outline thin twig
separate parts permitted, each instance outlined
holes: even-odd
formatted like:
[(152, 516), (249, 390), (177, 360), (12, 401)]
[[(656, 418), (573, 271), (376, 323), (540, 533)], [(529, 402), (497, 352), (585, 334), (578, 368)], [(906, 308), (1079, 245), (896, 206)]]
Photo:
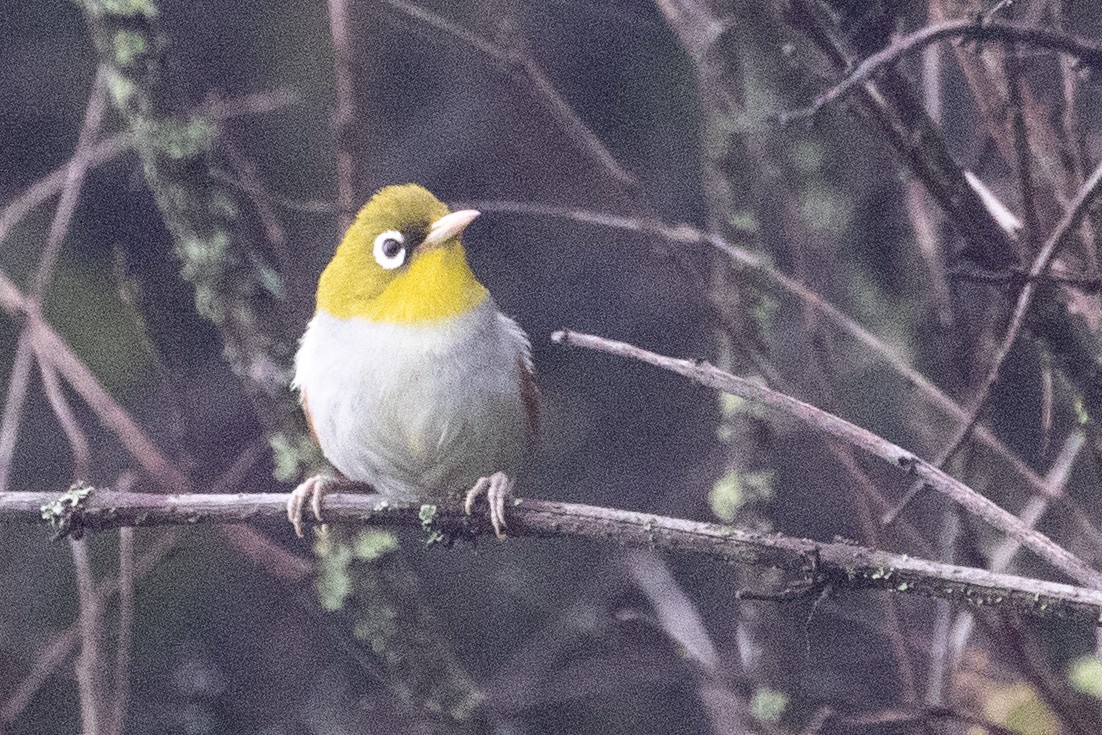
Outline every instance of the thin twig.
[(1038, 281), (1044, 284), (1051, 284), (1071, 287), (1092, 293), (1102, 292), (1102, 279), (1097, 277), (1077, 276), (1064, 272), (1048, 272), (1032, 279), (1024, 269), (1014, 268), (1005, 271), (991, 272), (965, 268), (957, 268), (949, 272), (950, 278), (965, 281), (1017, 286), (1031, 280)]
[(224, 99), (219, 96), (212, 96), (204, 101), (199, 110), (201, 114), (208, 115), (216, 120), (230, 119), (240, 117), (265, 114), (277, 111), (301, 101), (302, 95), (296, 90), (290, 87), (278, 87), (268, 91), (240, 95), (229, 99)]
[[(14, 688), (6, 702), (0, 708), (0, 725), (9, 724), (19, 717), (36, 694), (46, 682), (61, 666), (65, 662), (79, 641), (79, 629), (74, 625), (56, 636), (42, 647), (22, 681)], [(178, 535), (181, 529), (170, 529), (169, 534)]]
[(654, 552), (638, 550), (623, 556), (622, 563), (628, 576), (650, 602), (658, 622), (664, 632), (683, 652), (683, 656), (708, 676), (713, 678), (718, 673), (719, 655), (705, 624), (690, 596), (681, 588), (666, 562)]
[(220, 178), (238, 187), (252, 202), (256, 210), (269, 242), (277, 252), (284, 267), (290, 260), (290, 255), (287, 251), (287, 235), (271, 205), (274, 198), (265, 191), (256, 171), (255, 165), (226, 138), (223, 142), (223, 147), (227, 154), (228, 163), (233, 170), (233, 177), (225, 176)]
[[(27, 186), (20, 195), (6, 204), (0, 212), (0, 245), (4, 242), (11, 229), (33, 210), (60, 192), (64, 187), (69, 171), (69, 162)], [(298, 101), (299, 95), (287, 89), (278, 89), (274, 91), (241, 96), (230, 100), (211, 99), (200, 108), (201, 112), (219, 120), (275, 111)], [(131, 146), (132, 141), (128, 132), (122, 131), (91, 146), (88, 152), (87, 169), (95, 168), (115, 158)]]
[(464, 43), (501, 64), (510, 72), (520, 72), (534, 91), (533, 95), (551, 115), (570, 139), (624, 189), (633, 200), (644, 196), (644, 189), (638, 178), (622, 166), (597, 135), (586, 124), (558, 90), (529, 53), (523, 50), (521, 44), (515, 43), (509, 48), (504, 48), (471, 32), (448, 20), (414, 4), (399, 0), (383, 0), (387, 5), (411, 17)]
[[(857, 111), (868, 119), (914, 177), (918, 178), (944, 211), (948, 222), (968, 243), (972, 256), (988, 267), (1001, 267), (1014, 259), (1013, 237), (1008, 234), (971, 184), (949, 147), (942, 132), (926, 114), (905, 80), (890, 67), (879, 80), (867, 80), (856, 87)], [(781, 0), (787, 22), (807, 36), (827, 57), (833, 66), (844, 75), (849, 74), (855, 62), (854, 45), (824, 4), (814, 0)]]
[(25, 329), (20, 335), (15, 352), (15, 358), (11, 369), (2, 418), (0, 418), (0, 492), (7, 490), (13, 467), (15, 450), (33, 363), (34, 353), (29, 334)]
[[(0, 708), (0, 725), (9, 724), (19, 717), (37, 693), (68, 658), (79, 641), (79, 626), (75, 624), (62, 632), (58, 633), (41, 648), (28, 673)], [(161, 534), (157, 540), (139, 556), (135, 565), (135, 581), (141, 581), (171, 552), (185, 535), (187, 529), (173, 528)], [(96, 589), (101, 598), (101, 604), (105, 605), (119, 589), (119, 579), (102, 580)]]
[[(2, 244), (12, 228), (32, 211), (60, 192), (64, 188), (69, 172), (69, 164), (67, 163), (36, 181), (23, 190), (21, 194), (6, 204), (0, 212), (0, 244)], [(87, 156), (87, 168), (94, 168), (113, 159), (129, 148), (131, 142), (128, 133), (118, 133), (97, 143), (89, 148)]]
[[(78, 627), (73, 626), (57, 635), (42, 648), (25, 679), (14, 689), (10, 697), (0, 708), (0, 725), (12, 722), (21, 714), (34, 696), (66, 659), (79, 640)], [(221, 526), (221, 530), (231, 544), (240, 549), (245, 546), (248, 550), (247, 556), (278, 579), (296, 583), (304, 579), (311, 569), (310, 561), (267, 541), (258, 531), (242, 526)], [(185, 529), (171, 528), (138, 556), (133, 566), (133, 582), (140, 582), (169, 554), (184, 537)], [(230, 491), (237, 487), (262, 455), (259, 443), (253, 443), (240, 453), (228, 469), (207, 488), (208, 492), (216, 494)], [(97, 588), (102, 606), (106, 606), (112, 596), (121, 593), (124, 580), (120, 577), (101, 581)]]
[(107, 103), (106, 81), (108, 76), (105, 67), (99, 66), (86, 107), (83, 122), (74, 151), (65, 169), (65, 179), (58, 204), (48, 232), (45, 246), (40, 256), (39, 263), (29, 290), (29, 295), (37, 301), (41, 299), (49, 283), (60, 252), (61, 243), (66, 236), (82, 190), (86, 173), (92, 161), (93, 144), (98, 137)]
[[(960, 422), (967, 420), (968, 414), (964, 408), (935, 384), (901, 359), (893, 348), (810, 288), (775, 268), (761, 254), (733, 244), (720, 235), (703, 231), (684, 223), (674, 224), (570, 207), (511, 201), (479, 201), (464, 204), (488, 212), (502, 212), (559, 218), (579, 223), (653, 235), (678, 244), (702, 244), (718, 249), (739, 264), (766, 278), (774, 285), (819, 312), (843, 332), (878, 356), (910, 385), (916, 388), (939, 409)], [(975, 426), (974, 436), (978, 441), (1009, 464), (1034, 492), (1044, 492), (1047, 488), (1042, 478), (985, 426)]]
[[(940, 705), (944, 703), (947, 688), (950, 654), (950, 637), (952, 617), (952, 611), (946, 601), (938, 601), (936, 607), (935, 620), (928, 649), (928, 662), (924, 703), (928, 705)], [(957, 558), (958, 545), (961, 538), (961, 520), (959, 508), (949, 504), (939, 510), (942, 517), (940, 533), (940, 560), (951, 563)]]
[(336, 169), (337, 199), (341, 229), (345, 230), (351, 225), (355, 211), (354, 174), (353, 156), (350, 147), (355, 116), (353, 76), (352, 71), (351, 37), (348, 27), (348, 5), (346, 0), (328, 0), (329, 25), (333, 51), (336, 95), (336, 105), (333, 123), (336, 142)]
[(158, 482), (163, 484), (173, 491), (184, 491), (190, 486), (187, 478), (161, 451), (124, 408), (109, 394), (83, 361), (76, 355), (65, 341), (43, 321), (33, 320), (29, 326), (39, 359), (46, 361), (59, 373), (93, 411), (104, 426), (114, 433), (139, 464)]
[(14, 317), (27, 319), (26, 331), (37, 356), (60, 374), (97, 415), (103, 425), (115, 433), (141, 466), (157, 481), (176, 491), (185, 491), (189, 486), (188, 480), (161, 452), (124, 409), (110, 395), (87, 366), (75, 353), (65, 340), (46, 323), (33, 305), (4, 274), (0, 272), (0, 308)]
[(1012, 44), (1007, 53), (1003, 65), (1008, 87), (1008, 101), (1010, 112), (1015, 155), (1015, 166), (1017, 170), (1019, 185), (1019, 195), (1024, 229), (1019, 238), (1026, 253), (1032, 252), (1036, 241), (1040, 236), (1040, 221), (1038, 216), (1028, 124), (1026, 117), (1024, 98), (1025, 70), (1018, 44)]
[[(102, 67), (97, 72), (74, 153), (64, 170), (60, 200), (51, 221), (46, 243), (23, 310), (37, 314), (39, 305), (56, 263), (61, 244), (68, 231), (83, 184), (84, 176), (91, 159), (93, 141), (98, 134), (106, 105), (105, 73)], [(9, 482), (15, 445), (27, 392), (34, 352), (29, 325), (20, 334), (2, 421), (0, 425), (0, 491), (5, 490)], [(73, 444), (75, 458), (79, 456), (77, 445)]]
[(839, 83), (819, 96), (809, 107), (782, 115), (782, 121), (787, 122), (812, 116), (824, 107), (847, 94), (868, 80), (879, 70), (898, 61), (903, 57), (946, 39), (957, 38), (978, 41), (1016, 42), (1048, 49), (1073, 56), (1089, 66), (1102, 67), (1102, 45), (1062, 31), (1028, 26), (1002, 21), (978, 22), (971, 18), (952, 20), (926, 26), (918, 31), (895, 39), (892, 43), (863, 61)]
[(1079, 582), (1096, 589), (1102, 589), (1102, 574), (1042, 534), (1028, 527), (1018, 518), (927, 461), (875, 434), (813, 406), (718, 369), (706, 362), (669, 358), (629, 344), (592, 335), (562, 330), (552, 335), (552, 341), (582, 347), (637, 360), (677, 373), (703, 385), (754, 401), (800, 421), (811, 428), (831, 435), (863, 450), (919, 478), (960, 505), (969, 512), (1018, 541), (1055, 567)]
[[(273, 577), (287, 583), (300, 582), (309, 575), (312, 567), (308, 560), (276, 543), (256, 529), (243, 525), (227, 525), (219, 527), (223, 538), (240, 553)], [(207, 491), (213, 494), (226, 492), (241, 485), (248, 474), (259, 461), (266, 456), (267, 444), (262, 439), (253, 442), (242, 451), (234, 462)]]
[(87, 549), (88, 541), (70, 538), (70, 543), (76, 579), (79, 605), (78, 628), (80, 633), (81, 651), (76, 662), (76, 675), (79, 693), (83, 735), (100, 735), (105, 721), (105, 707), (103, 687), (104, 667), (101, 653), (102, 631), (102, 603), (97, 593)]
[(698, 674), (696, 686), (697, 697), (710, 720), (711, 730), (717, 734), (748, 731), (748, 697), (735, 691), (729, 676), (720, 665), (719, 653), (695, 604), (673, 575), (668, 563), (653, 550), (635, 550), (624, 555), (621, 563), (633, 583), (647, 597), (659, 628), (670, 640), (679, 652), (681, 658), (687, 660)]
[[(850, 484), (855, 485), (855, 494), (860, 494), (876, 505), (877, 512), (882, 513), (892, 506), (860, 462), (849, 444), (835, 440), (827, 440), (825, 444), (829, 452), (834, 456), (848, 476)], [(899, 541), (905, 544), (903, 547), (930, 558), (936, 552), (933, 544), (908, 521), (904, 518), (903, 521), (884, 531), (890, 530), (900, 537)], [(865, 540), (875, 546), (882, 546), (872, 540)]]
[[(1079, 85), (1077, 81), (1079, 74), (1078, 65), (1074, 58), (1064, 56), (1060, 57), (1060, 68), (1062, 99), (1062, 118), (1060, 127), (1065, 150), (1062, 156), (1065, 163), (1067, 180), (1074, 186), (1085, 179), (1089, 159), (1086, 154), (1085, 147), (1088, 136), (1081, 135), (1079, 123)], [(1094, 245), (1095, 239), (1091, 222), (1088, 218), (1083, 224), (1084, 230), (1084, 241), (1083, 256), (1086, 262), (1086, 271), (1090, 274), (1098, 274), (1099, 266), (1098, 254)], [(1055, 19), (1056, 24), (1062, 25), (1064, 21), (1064, 13), (1058, 13)]]
[(1012, 663), (1032, 692), (1036, 693), (1039, 700), (1058, 721), (1054, 731), (1064, 735), (1097, 735), (1101, 731), (1097, 707), (1084, 706), (1082, 696), (1070, 689), (1066, 672), (1054, 670), (1051, 648), (1041, 646), (1035, 629), (1028, 628), (1020, 617), (1012, 614), (991, 613), (977, 616), (987, 643), (999, 652), (1000, 658)]
[[(1072, 237), (1102, 188), (1102, 162), (1080, 189), (1072, 203), (1034, 260), (1027, 275), (1027, 279), (1018, 298), (1008, 327), (983, 380), (970, 403), (965, 420), (932, 463), (941, 468), (963, 446), (969, 434), (978, 423), (980, 414), (1000, 375), (1006, 359), (1021, 330), (1041, 278), (1061, 249)], [(923, 486), (916, 482), (900, 502), (895, 514), (902, 510)]]
[[(510, 534), (515, 537), (578, 537), (593, 541), (700, 554), (730, 563), (779, 569), (840, 589), (877, 589), (928, 595), (983, 605), (1001, 605), (1033, 613), (1045, 612), (1098, 623), (1102, 618), (1102, 591), (939, 563), (847, 543), (827, 543), (772, 534), (759, 534), (721, 525), (608, 508), (516, 498), (507, 510)], [(197, 523), (252, 523), (265, 518), (285, 524), (287, 493), (205, 494), (171, 495), (94, 490), (67, 515), (71, 526), (91, 531), (127, 526), (190, 525)], [(401, 503), (370, 493), (364, 484), (342, 482), (325, 499), (326, 522), (420, 529), (429, 533), (490, 536), (494, 531), (487, 517), (466, 515), (459, 501), (429, 505)], [(0, 520), (41, 523), (41, 507), (58, 499), (57, 493), (22, 492), (0, 494)], [(687, 362), (687, 373), (701, 369)]]
[(134, 539), (133, 529), (123, 527), (119, 532), (118, 608), (116, 654), (114, 677), (114, 685), (111, 692), (112, 703), (109, 732), (113, 735), (123, 735), (125, 728), (125, 719), (130, 690), (129, 674), (130, 670), (130, 654), (134, 621)]
[(73, 456), (73, 476), (77, 478), (88, 478), (90, 473), (91, 455), (88, 439), (65, 395), (57, 374), (56, 368), (49, 362), (38, 359), (37, 363), (43, 381), (44, 391), (55, 416), (67, 439)]
[[(1082, 433), (1077, 432), (1071, 435), (1064, 444), (1059, 455), (1046, 476), (1046, 481), (1059, 490), (1068, 482), (1076, 459), (1086, 441)], [(950, 649), (954, 668), (959, 662), (974, 628), (976, 618), (969, 612), (963, 611), (955, 617), (949, 639), (951, 643)], [(1013, 539), (1004, 539), (991, 554), (989, 568), (996, 572), (1002, 572), (1009, 568), (1010, 564), (1022, 546)], [(1030, 498), (1025, 507), (1019, 515), (1023, 522), (1034, 528), (1048, 508), (1049, 495), (1039, 494)]]
[(992, 735), (1016, 735), (1017, 730), (1012, 730), (988, 719), (979, 716), (957, 711), (948, 707), (929, 706), (910, 709), (897, 707), (867, 714), (836, 716), (840, 721), (862, 729), (877, 725), (905, 725), (910, 724), (930, 728), (936, 722), (956, 723), (970, 726), (969, 733), (977, 729)]
[[(882, 602), (885, 606), (884, 620), (885, 636), (892, 651), (900, 686), (900, 698), (905, 703), (912, 704), (917, 701), (918, 679), (909, 637), (905, 635), (897, 598), (891, 596)], [(881, 528), (871, 507), (869, 494), (864, 483), (859, 481), (851, 489), (851, 496), (856, 508), (862, 534), (861, 540), (874, 548), (886, 548)], [(849, 444), (838, 441), (828, 441), (837, 448), (835, 455), (852, 476), (856, 476), (860, 464), (855, 456), (856, 452)]]
[(942, 253), (942, 244), (935, 215), (926, 192), (917, 180), (908, 180), (904, 186), (904, 198), (907, 214), (919, 253), (926, 267), (926, 275), (931, 286), (931, 300), (941, 328), (949, 328), (954, 320), (952, 308), (952, 295)]
[[(33, 329), (34, 346), (40, 359), (57, 370), (97, 416), (102, 424), (118, 436), (121, 442), (138, 464), (156, 481), (172, 492), (192, 492), (190, 481), (160, 450), (129, 414), (110, 394), (67, 344), (36, 311), (26, 312), (30, 305), (13, 283), (0, 272), (0, 308), (13, 316), (26, 318)], [(225, 529), (224, 533), (231, 544), (258, 561), (271, 561), (270, 571), (282, 578), (293, 576), (300, 578), (305, 574), (278, 546), (253, 529)], [(259, 454), (257, 446), (251, 445), (244, 451), (249, 455), (246, 462), (240, 456), (234, 466), (236, 471), (245, 472)]]

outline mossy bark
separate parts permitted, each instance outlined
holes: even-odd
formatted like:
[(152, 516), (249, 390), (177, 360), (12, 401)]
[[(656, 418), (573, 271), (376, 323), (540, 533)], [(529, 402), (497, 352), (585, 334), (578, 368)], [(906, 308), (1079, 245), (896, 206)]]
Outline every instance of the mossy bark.
[[(158, 28), (156, 5), (140, 0), (83, 0), (82, 6), (102, 64), (106, 67), (113, 101), (125, 119), (141, 159), (145, 178), (172, 238), (183, 278), (194, 288), (196, 310), (217, 327), (222, 340), (224, 356), (248, 392), (273, 448), (276, 477), (287, 482), (316, 467), (319, 457), (288, 386), (295, 337), (302, 330), (286, 314), (282, 275), (270, 265), (267, 251), (236, 192), (217, 176), (217, 125), (181, 103), (168, 64), (168, 40)], [(356, 559), (340, 571), (349, 577), (355, 603), (347, 606), (350, 634), (379, 665), (389, 686), (407, 703), (419, 708), (439, 732), (464, 731), (471, 726), (480, 695), (455, 659), (431, 611), (423, 603), (411, 572), (390, 553), (373, 560)], [(332, 561), (323, 559), (320, 565), (325, 571)]]

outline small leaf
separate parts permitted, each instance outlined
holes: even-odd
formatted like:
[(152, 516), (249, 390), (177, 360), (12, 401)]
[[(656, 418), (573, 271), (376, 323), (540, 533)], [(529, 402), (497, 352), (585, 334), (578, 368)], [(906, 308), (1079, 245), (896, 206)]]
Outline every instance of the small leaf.
[(1094, 654), (1088, 654), (1075, 659), (1071, 664), (1068, 674), (1068, 679), (1071, 686), (1075, 690), (1102, 700), (1102, 664)]
[(766, 687), (762, 687), (756, 690), (751, 701), (751, 712), (754, 718), (759, 721), (777, 724), (779, 722), (787, 706), (789, 700), (788, 695), (783, 692)]

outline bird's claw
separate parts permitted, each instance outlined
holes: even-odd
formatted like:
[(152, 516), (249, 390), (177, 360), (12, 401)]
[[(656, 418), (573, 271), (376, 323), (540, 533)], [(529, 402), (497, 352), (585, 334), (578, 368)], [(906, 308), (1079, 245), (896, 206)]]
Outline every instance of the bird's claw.
[(316, 475), (305, 480), (295, 488), (287, 502), (287, 516), (294, 528), (296, 535), (300, 538), (304, 537), (302, 525), (304, 510), (308, 504), (317, 522), (322, 522), (321, 500), (324, 495), (335, 481), (335, 478), (324, 475)]
[(504, 540), (506, 524), (504, 515), (505, 501), (512, 491), (513, 481), (503, 472), (497, 472), (489, 476), (480, 478), (465, 496), (464, 509), (467, 515), (471, 515), (474, 502), (481, 494), (485, 493), (489, 507), (490, 520), (498, 540)]

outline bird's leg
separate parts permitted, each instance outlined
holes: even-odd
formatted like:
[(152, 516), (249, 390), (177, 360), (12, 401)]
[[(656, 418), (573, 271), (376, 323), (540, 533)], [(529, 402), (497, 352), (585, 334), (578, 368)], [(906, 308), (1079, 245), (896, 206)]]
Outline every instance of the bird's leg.
[(497, 472), (489, 476), (480, 478), (465, 496), (464, 510), (469, 516), (472, 512), (473, 503), (479, 495), (485, 493), (490, 511), (490, 519), (496, 535), (500, 539), (504, 539), (506, 524), (504, 516), (505, 502), (513, 487), (513, 481), (503, 472)]
[(317, 521), (322, 522), (321, 503), (322, 498), (329, 488), (337, 482), (336, 478), (326, 475), (315, 475), (303, 481), (291, 494), (287, 504), (287, 513), (288, 519), (294, 527), (296, 534), (299, 538), (304, 537), (302, 526), (304, 509), (308, 503)]

